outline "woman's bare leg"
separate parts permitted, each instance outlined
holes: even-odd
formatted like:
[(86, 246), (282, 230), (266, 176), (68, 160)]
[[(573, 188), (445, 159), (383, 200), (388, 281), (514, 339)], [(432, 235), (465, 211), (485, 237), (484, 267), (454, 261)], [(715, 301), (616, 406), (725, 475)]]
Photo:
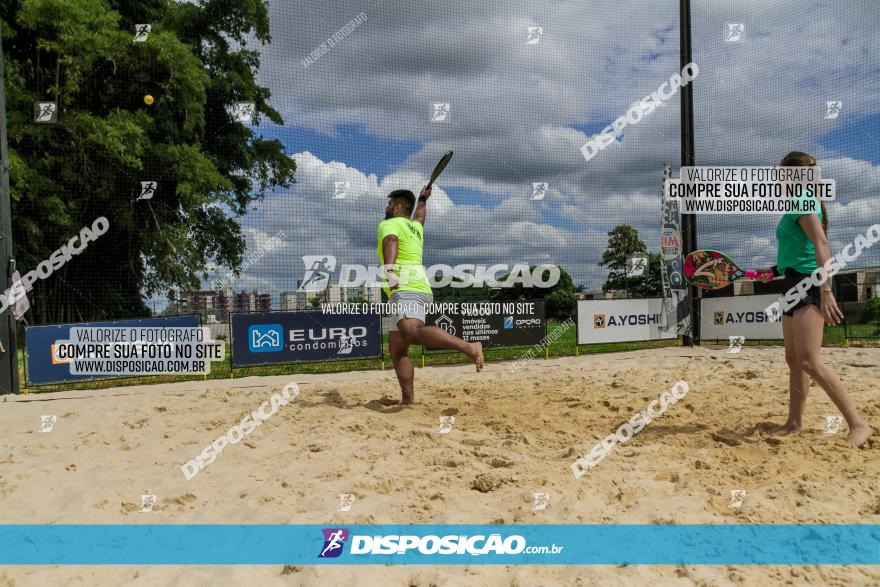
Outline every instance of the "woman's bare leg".
[(863, 445), (874, 432), (859, 415), (855, 406), (848, 396), (842, 383), (835, 371), (823, 363), (820, 354), (824, 325), (824, 320), (819, 308), (812, 304), (796, 310), (793, 317), (793, 332), (802, 369), (824, 389), (846, 420), (850, 431), (847, 440), (856, 447)]
[(782, 321), (786, 362), (789, 367), (789, 414), (786, 423), (773, 431), (773, 435), (782, 436), (797, 432), (802, 429), (802, 420), (810, 384), (810, 376), (802, 368), (801, 361), (797, 354), (797, 349), (793, 331), (793, 317), (783, 316)]

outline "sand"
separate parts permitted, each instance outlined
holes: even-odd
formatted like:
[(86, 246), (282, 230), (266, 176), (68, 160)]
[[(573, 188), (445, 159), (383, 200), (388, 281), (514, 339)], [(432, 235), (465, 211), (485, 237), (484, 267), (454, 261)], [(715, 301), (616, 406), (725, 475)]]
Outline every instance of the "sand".
[[(729, 354), (724, 347), (662, 349), (532, 361), (515, 374), (508, 363), (490, 363), (479, 376), (468, 366), (418, 368), (415, 407), (387, 405), (398, 393), (393, 371), (284, 376), (8, 396), (0, 405), (0, 507), (4, 523), (293, 523), (338, 525), (372, 523), (880, 523), (880, 440), (859, 451), (845, 443), (846, 427), (836, 434), (824, 434), (824, 416), (838, 414), (820, 387), (813, 386), (803, 433), (780, 439), (767, 436), (767, 428), (786, 419), (787, 377), (782, 347), (745, 347), (741, 354)], [(802, 566), (442, 566), (275, 566), (173, 566), (15, 566), (0, 568), (0, 586), (7, 585), (465, 585), (880, 585), (880, 567)], [(584, 476), (576, 480), (568, 467), (580, 455), (681, 378), (689, 382), (690, 394)], [(290, 381), (300, 384), (300, 396), (188, 482), (179, 470), (182, 464)], [(880, 349), (824, 349), (824, 353), (873, 427), (880, 429)], [(544, 511), (532, 511), (534, 492), (549, 492), (551, 501)], [(154, 512), (138, 512), (142, 493), (158, 495)], [(357, 496), (350, 512), (336, 512), (343, 492)], [(39, 432), (42, 414), (58, 416), (53, 432)], [(730, 490), (747, 490), (742, 507), (730, 508)], [(437, 434), (442, 415), (456, 416), (451, 433)]]

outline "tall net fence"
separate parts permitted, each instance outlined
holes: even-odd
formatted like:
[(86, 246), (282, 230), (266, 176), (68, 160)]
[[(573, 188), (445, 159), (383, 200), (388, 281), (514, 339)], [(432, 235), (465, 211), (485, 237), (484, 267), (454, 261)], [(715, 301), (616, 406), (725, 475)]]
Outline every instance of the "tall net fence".
[[(94, 13), (71, 13), (61, 28), (55, 16), (33, 14), (20, 5), (7, 11), (10, 117), (17, 260), (21, 271), (31, 270), (98, 217), (107, 217), (110, 229), (51, 275), (35, 283), (28, 320), (35, 324), (195, 311), (222, 323), (229, 311), (310, 307), (319, 299), (372, 299), (379, 291), (336, 286), (341, 265), (376, 265), (376, 224), (383, 219), (387, 193), (400, 187), (418, 192), (441, 153), (456, 152), (430, 201), (426, 226), (425, 265), (557, 265), (571, 277), (571, 290), (602, 291), (609, 268), (600, 264), (612, 230), (624, 223), (639, 232), (626, 235), (656, 253), (659, 228), (659, 184), (664, 162), (677, 160), (678, 106), (673, 98), (587, 161), (580, 147), (677, 70), (677, 8), (673, 3), (647, 14), (637, 2), (602, 11), (592, 7), (502, 12), (470, 3), (414, 5), (389, 2), (269, 3), (267, 13), (245, 11), (246, 2), (169, 3), (165, 8), (133, 10), (129, 3), (111, 3)], [(333, 274), (323, 297), (297, 292), (309, 269), (323, 266)], [(56, 103), (48, 121), (34, 120), (35, 102)], [(624, 282), (623, 294), (638, 295), (641, 281)], [(480, 296), (481, 292), (447, 291), (447, 295)]]
[[(880, 23), (880, 9), (872, 2), (816, 3), (795, 0), (775, 3), (749, 2), (734, 6), (719, 2), (694, 1), (692, 7), (693, 58), (702, 68), (694, 95), (696, 118), (695, 141), (698, 165), (757, 166), (777, 165), (789, 151), (802, 151), (813, 155), (824, 177), (836, 181), (836, 200), (827, 203), (828, 233), (832, 254), (836, 254), (880, 220), (880, 100), (875, 89), (880, 59), (880, 42), (875, 32)], [(720, 250), (754, 268), (776, 264), (778, 215), (699, 215), (697, 223), (698, 247)], [(880, 247), (870, 247), (846, 265), (835, 279), (836, 296), (845, 311), (850, 338), (866, 335), (877, 336), (880, 324), (872, 325), (880, 316), (873, 308), (880, 293)], [(744, 291), (759, 293), (770, 288), (749, 285)]]
[[(418, 192), (443, 152), (455, 153), (428, 203), (424, 265), (555, 265), (565, 271), (549, 312), (558, 319), (573, 314), (577, 296), (651, 297), (660, 295), (660, 184), (665, 163), (679, 166), (680, 97), (656, 98), (658, 87), (679, 71), (678, 4), (632, 2), (497, 6), (468, 2), (251, 2), (233, 0), (147, 3), (70, 1), (63, 15), (44, 2), (6, 2), (3, 20), (15, 260), (21, 276), (40, 267), (21, 323), (44, 324), (198, 312), (208, 324), (225, 325), (231, 312), (310, 308), (322, 302), (378, 301), (378, 289), (340, 283), (343, 265), (377, 265), (376, 225), (384, 218), (387, 193), (401, 188)], [(876, 91), (879, 11), (871, 1), (819, 6), (809, 2), (751, 3), (733, 9), (718, 1), (693, 3), (693, 53), (700, 72), (694, 84), (697, 162), (701, 165), (768, 165), (795, 148), (815, 154), (825, 176), (837, 180), (839, 199), (830, 206), (832, 248), (837, 250), (878, 218), (878, 96)], [(698, 219), (698, 246), (718, 248), (751, 264), (773, 264), (773, 216), (703, 216)], [(853, 266), (856, 302), (875, 295), (880, 250), (871, 250)], [(605, 140), (595, 138), (646, 99), (652, 104)], [(329, 275), (327, 288), (318, 295), (300, 290), (315, 270)], [(644, 255), (649, 262), (642, 277), (624, 276), (625, 259)], [(466, 298), (490, 295), (480, 288), (445, 288), (434, 295)], [(728, 39), (730, 23), (744, 24), (739, 40)], [(828, 117), (830, 101), (843, 102), (838, 116)]]

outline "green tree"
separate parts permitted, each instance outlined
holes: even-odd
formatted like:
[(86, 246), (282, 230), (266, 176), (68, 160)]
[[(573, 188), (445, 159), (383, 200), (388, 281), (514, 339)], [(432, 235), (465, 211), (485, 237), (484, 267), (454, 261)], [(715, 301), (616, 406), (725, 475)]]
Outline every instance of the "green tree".
[(173, 316), (190, 313), (188, 308), (176, 302), (172, 302), (167, 304), (163, 310), (157, 315), (161, 316)]
[[(545, 311), (548, 318), (563, 320), (576, 314), (576, 302), (575, 287), (570, 276), (564, 269), (560, 267), (560, 277), (558, 282), (550, 288), (526, 288), (518, 282), (514, 287), (494, 289), (489, 289), (489, 300), (496, 301), (534, 300), (541, 299), (545, 301)], [(496, 278), (501, 282), (507, 280), (507, 275)], [(530, 266), (530, 272), (534, 270), (536, 266)]]
[[(101, 215), (109, 219), (110, 230), (44, 280), (37, 282), (30, 296), (35, 322), (97, 319), (148, 315), (144, 298), (158, 292), (197, 288), (209, 261), (237, 268), (246, 245), (239, 222), (251, 204), (276, 187), (288, 187), (294, 180), (295, 164), (278, 140), (265, 140), (235, 118), (231, 105), (237, 101), (255, 103), (255, 123), (264, 118), (281, 125), (284, 120), (269, 104), (270, 91), (255, 82), (260, 63), (257, 50), (242, 48), (245, 40), (270, 43), (267, 5), (260, 0), (203, 0), (197, 3), (160, 0), (8, 0), (2, 10), (10, 156), (10, 179), (15, 255), (23, 275)], [(57, 102), (57, 122), (50, 124), (35, 124), (33, 112), (36, 101)], [(136, 201), (142, 181), (157, 181), (154, 198)], [(133, 42), (136, 24), (150, 23), (152, 28), (146, 42)], [(144, 95), (154, 96), (153, 105), (146, 105)]]
[(200, 303), (193, 301), (185, 307), (185, 313), (190, 314), (198, 314), (203, 324), (207, 322), (208, 311), (204, 305)]
[[(608, 233), (608, 248), (604, 251), (600, 265), (607, 267), (609, 272), (608, 277), (602, 288), (603, 292), (614, 291), (625, 291), (635, 297), (654, 297), (662, 295), (661, 258), (659, 254), (648, 253), (644, 242), (639, 239), (637, 230), (625, 223), (616, 227)], [(626, 273), (627, 259), (637, 256), (643, 256), (648, 258), (648, 265), (643, 275), (628, 277)]]
[(435, 300), (439, 302), (463, 302), (484, 301), (489, 299), (489, 288), (486, 286), (476, 287), (472, 286), (466, 287), (452, 287), (452, 285), (448, 285), (441, 288), (433, 289), (433, 295)]
[(863, 307), (860, 314), (859, 321), (862, 323), (880, 323), (880, 297), (874, 297), (867, 301)]
[(660, 253), (651, 253), (647, 253), (648, 265), (644, 274), (635, 285), (630, 288), (630, 291), (633, 296), (641, 298), (662, 297), (662, 280), (661, 267), (662, 259)]

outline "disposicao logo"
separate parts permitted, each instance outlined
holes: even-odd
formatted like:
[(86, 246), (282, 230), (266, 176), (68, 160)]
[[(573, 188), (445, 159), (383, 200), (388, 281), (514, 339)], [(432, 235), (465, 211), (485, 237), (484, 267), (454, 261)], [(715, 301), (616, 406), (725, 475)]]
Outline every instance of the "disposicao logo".
[(444, 556), (467, 555), (471, 556), (537, 554), (556, 555), (561, 553), (564, 547), (555, 544), (527, 546), (525, 537), (517, 534), (505, 536), (496, 533), (471, 535), (437, 535), (433, 534), (424, 536), (408, 534), (382, 535), (369, 535), (349, 534), (349, 530), (342, 528), (324, 528), (323, 533), (323, 546), (317, 558), (336, 558), (342, 555), (347, 543), (349, 556), (367, 555), (404, 556), (409, 555)]
[(345, 542), (349, 539), (349, 530), (342, 528), (326, 528), (322, 530), (324, 538), (323, 547), (317, 558), (335, 558), (340, 556), (343, 551)]
[(426, 536), (408, 535), (383, 535), (373, 536), (355, 535), (351, 537), (350, 555), (406, 555), (413, 551), (421, 555), (461, 555), (465, 554), (473, 556), (490, 555), (517, 555), (521, 553), (537, 553), (556, 554), (561, 551), (562, 547), (555, 551), (549, 546), (539, 546), (527, 547), (525, 538), (519, 534), (503, 537), (499, 534), (484, 535), (430, 535)]

